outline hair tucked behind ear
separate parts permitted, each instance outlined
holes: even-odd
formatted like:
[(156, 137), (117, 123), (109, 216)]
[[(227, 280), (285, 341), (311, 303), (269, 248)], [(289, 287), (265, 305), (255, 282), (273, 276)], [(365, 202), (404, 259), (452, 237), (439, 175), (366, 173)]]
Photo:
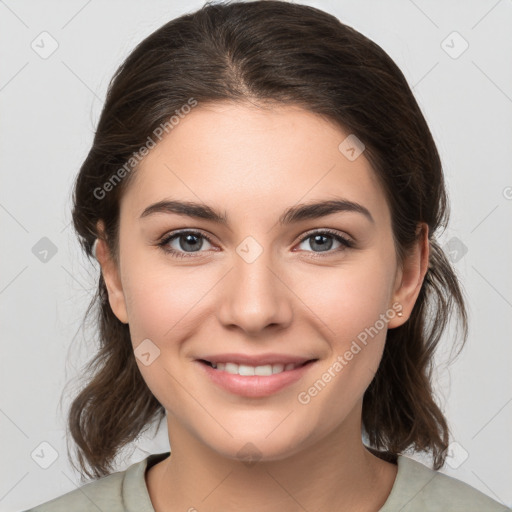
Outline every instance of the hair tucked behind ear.
[[(432, 357), (451, 315), (455, 313), (463, 326), (462, 341), (466, 339), (467, 321), (463, 298), (456, 275), (437, 242), (438, 232), (447, 224), (448, 210), (441, 163), (432, 135), (403, 75), (391, 58), (375, 43), (327, 13), (312, 7), (283, 1), (265, 1), (206, 4), (200, 10), (168, 22), (139, 44), (115, 73), (110, 85), (91, 148), (77, 176), (74, 192), (73, 222), (81, 245), (90, 257), (99, 219), (105, 223), (104, 237), (117, 264), (118, 260), (119, 200), (137, 172), (134, 156), (176, 112), (192, 100), (200, 105), (221, 101), (247, 102), (262, 106), (276, 104), (297, 105), (334, 122), (346, 133), (353, 133), (366, 145), (364, 156), (370, 161), (389, 202), (396, 249), (400, 259), (415, 242), (419, 223), (427, 223), (431, 250), (430, 265), (412, 314), (405, 324), (389, 331), (381, 364), (363, 399), (363, 425), (372, 448), (381, 449), (396, 455), (409, 448), (431, 452), (436, 470), (443, 463), (448, 442), (447, 422), (434, 399), (431, 383)], [(87, 312), (97, 311), (101, 337), (98, 352), (87, 368), (88, 382), (72, 404), (67, 425), (76, 444), (79, 467), (89, 476), (99, 477), (109, 473), (115, 456), (123, 446), (134, 440), (155, 417), (161, 420), (166, 412), (147, 387), (137, 367), (128, 328), (115, 317), (109, 305), (105, 283), (100, 276), (97, 294)]]

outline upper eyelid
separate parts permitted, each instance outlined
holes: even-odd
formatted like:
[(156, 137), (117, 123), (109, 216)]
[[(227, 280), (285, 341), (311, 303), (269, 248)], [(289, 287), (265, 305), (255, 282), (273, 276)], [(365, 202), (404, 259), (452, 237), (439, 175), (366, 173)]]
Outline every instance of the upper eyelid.
[(332, 236), (339, 236), (352, 242), (354, 242), (353, 237), (338, 230), (331, 228), (316, 228), (307, 231), (301, 235), (299, 241), (303, 241), (306, 238), (315, 234), (320, 233), (326, 233)]
[(198, 229), (181, 229), (183, 230), (173, 231), (169, 232), (160, 237), (160, 241), (168, 240), (179, 237), (180, 235), (193, 234), (199, 235), (207, 239), (210, 243), (214, 243), (212, 235), (206, 234), (202, 231)]

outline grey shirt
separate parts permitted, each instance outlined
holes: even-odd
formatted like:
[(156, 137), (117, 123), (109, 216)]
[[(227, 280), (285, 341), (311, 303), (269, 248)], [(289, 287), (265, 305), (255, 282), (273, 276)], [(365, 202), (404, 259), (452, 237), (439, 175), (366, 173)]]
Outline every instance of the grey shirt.
[[(396, 479), (387, 500), (378, 512), (503, 512), (512, 510), (465, 483), (444, 474), (437, 472), (410, 458), (403, 456), (397, 456), (398, 469)], [(145, 479), (145, 473), (148, 468), (169, 456), (170, 452), (151, 455), (139, 462), (133, 464), (124, 471), (116, 472), (86, 484), (75, 490), (30, 509), (24, 512), (155, 512), (150, 499)]]

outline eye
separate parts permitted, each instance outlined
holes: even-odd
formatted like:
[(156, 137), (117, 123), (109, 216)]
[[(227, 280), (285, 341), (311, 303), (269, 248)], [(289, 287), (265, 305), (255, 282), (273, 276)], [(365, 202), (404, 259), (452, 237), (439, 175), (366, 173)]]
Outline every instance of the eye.
[[(309, 240), (309, 247), (315, 249), (320, 249), (317, 251), (313, 250), (314, 253), (319, 253), (326, 252), (331, 253), (345, 250), (354, 246), (354, 243), (337, 232), (329, 229), (324, 229), (308, 233), (301, 239), (300, 244), (301, 244)], [(333, 244), (333, 239), (340, 245), (335, 250), (331, 251)]]
[[(195, 257), (194, 253), (201, 253), (205, 240), (210, 244), (214, 243), (209, 237), (202, 233), (197, 231), (188, 230), (186, 231), (176, 232), (164, 237), (157, 245), (166, 253), (176, 258)], [(330, 254), (341, 251), (354, 246), (354, 242), (332, 230), (325, 229), (307, 233), (300, 241), (300, 245), (309, 240), (309, 248), (318, 249), (311, 252), (315, 253), (326, 253)], [(333, 240), (340, 245), (331, 251), (333, 245)]]
[[(203, 249), (203, 241), (205, 240), (211, 244), (212, 242), (210, 238), (203, 234), (197, 231), (182, 231), (165, 237), (165, 238), (158, 243), (158, 246), (162, 248), (163, 251), (175, 257), (181, 258), (186, 257), (195, 257), (190, 253), (199, 252), (202, 247)], [(172, 242), (177, 242), (173, 248), (170, 244)]]

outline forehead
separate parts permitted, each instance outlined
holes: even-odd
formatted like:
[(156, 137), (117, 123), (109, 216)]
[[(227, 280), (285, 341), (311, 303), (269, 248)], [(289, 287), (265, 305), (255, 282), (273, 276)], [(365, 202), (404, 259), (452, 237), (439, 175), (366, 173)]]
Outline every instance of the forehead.
[(232, 209), (241, 213), (274, 211), (277, 216), (283, 207), (318, 199), (328, 199), (335, 196), (366, 204), (378, 216), (387, 214), (384, 195), (372, 168), (363, 153), (352, 161), (338, 148), (350, 134), (330, 120), (296, 106), (277, 106), (262, 108), (249, 104), (217, 103), (197, 106), (178, 123), (149, 153), (140, 163), (133, 180), (122, 198), (121, 209), (137, 218), (150, 203), (170, 197), (205, 202), (228, 211)]

